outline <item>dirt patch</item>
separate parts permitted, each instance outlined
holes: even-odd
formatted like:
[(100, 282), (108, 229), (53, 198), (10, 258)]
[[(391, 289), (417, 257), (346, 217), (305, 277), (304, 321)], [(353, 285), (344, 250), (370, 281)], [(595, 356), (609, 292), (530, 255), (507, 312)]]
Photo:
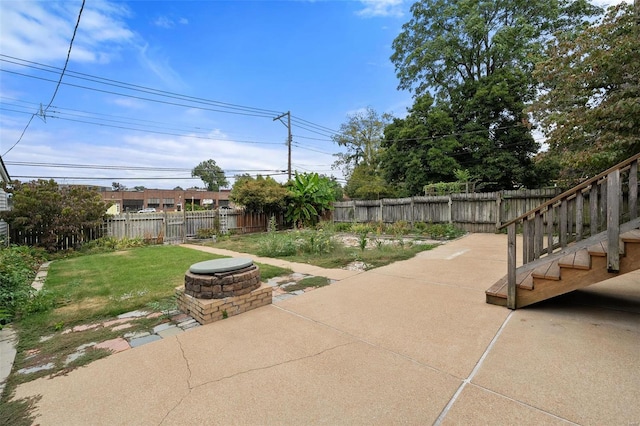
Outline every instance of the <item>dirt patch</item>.
[(126, 250), (122, 250), (120, 251), (116, 251), (109, 254), (111, 256), (123, 256), (125, 255), (130, 256), (131, 254), (131, 252)]
[(94, 297), (92, 298), (82, 299), (81, 301), (74, 303), (61, 307), (55, 309), (55, 313), (66, 313), (64, 314), (79, 312), (85, 310), (97, 309), (104, 306), (105, 302), (104, 298)]

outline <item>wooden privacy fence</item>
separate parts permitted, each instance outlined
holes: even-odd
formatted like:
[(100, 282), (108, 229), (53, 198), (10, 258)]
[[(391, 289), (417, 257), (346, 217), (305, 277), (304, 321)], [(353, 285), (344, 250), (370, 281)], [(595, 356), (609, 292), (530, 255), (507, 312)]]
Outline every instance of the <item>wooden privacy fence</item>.
[(546, 202), (560, 193), (560, 189), (556, 188), (534, 190), (516, 190), (485, 193), (468, 193), (452, 194), (445, 196), (424, 196), (396, 199), (368, 200), (354, 200), (346, 202), (338, 202), (334, 203), (333, 222), (356, 222), (360, 223), (375, 222), (392, 223), (403, 221), (413, 224), (417, 222), (434, 223), (452, 223), (470, 232), (495, 232), (501, 225)]
[[(257, 213), (247, 212), (242, 209), (221, 209), (217, 210), (171, 212), (159, 213), (127, 213), (111, 217), (104, 222), (104, 235), (116, 238), (141, 238), (161, 243), (182, 243), (189, 237), (195, 237), (200, 229), (215, 229), (222, 233), (249, 233), (266, 231), (271, 216), (265, 213)], [(281, 215), (276, 217), (277, 226), (282, 226), (285, 219)]]

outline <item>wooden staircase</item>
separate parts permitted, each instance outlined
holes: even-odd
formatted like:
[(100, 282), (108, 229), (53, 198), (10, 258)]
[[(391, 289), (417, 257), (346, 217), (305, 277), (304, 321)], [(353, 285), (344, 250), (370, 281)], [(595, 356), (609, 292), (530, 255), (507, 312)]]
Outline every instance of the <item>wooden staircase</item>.
[[(508, 230), (508, 274), (486, 291), (486, 302), (511, 308), (516, 309), (603, 281), (621, 274), (640, 269), (640, 225), (638, 195), (638, 165), (640, 154), (636, 155), (502, 226)], [(516, 268), (516, 229), (522, 227), (523, 257), (522, 266)]]

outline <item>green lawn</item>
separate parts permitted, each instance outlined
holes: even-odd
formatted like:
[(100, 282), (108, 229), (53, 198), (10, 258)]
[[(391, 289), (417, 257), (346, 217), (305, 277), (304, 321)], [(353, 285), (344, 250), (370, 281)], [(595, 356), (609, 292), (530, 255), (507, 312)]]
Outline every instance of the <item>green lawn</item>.
[[(177, 246), (149, 246), (128, 250), (84, 256), (56, 261), (51, 264), (44, 289), (55, 298), (58, 307), (49, 314), (51, 323), (73, 323), (94, 318), (114, 316), (128, 311), (144, 308), (150, 303), (169, 298), (174, 294), (175, 288), (184, 283), (184, 274), (191, 264), (206, 260), (223, 257)], [(290, 273), (290, 271), (268, 265), (260, 265), (262, 279), (266, 280), (274, 276)]]
[[(31, 405), (28, 401), (9, 401), (8, 395), (17, 384), (52, 374), (59, 374), (109, 355), (109, 351), (102, 349), (89, 349), (85, 354), (70, 363), (64, 363), (68, 356), (76, 351), (79, 346), (92, 342), (99, 342), (123, 336), (127, 332), (148, 331), (166, 319), (162, 318), (145, 318), (137, 320), (124, 330), (114, 330), (109, 327), (99, 327), (80, 332), (62, 333), (77, 325), (94, 323), (103, 319), (110, 319), (122, 313), (134, 310), (156, 311), (175, 307), (173, 296), (176, 288), (184, 283), (184, 273), (192, 263), (223, 257), (177, 246), (147, 246), (108, 253), (93, 254), (57, 260), (50, 265), (42, 296), (54, 305), (52, 309), (28, 315), (17, 320), (15, 326), (19, 334), (14, 370), (51, 363), (55, 368), (27, 374), (13, 374), (8, 378), (7, 387), (0, 403), (0, 418), (11, 418), (13, 424), (30, 424), (28, 418)], [(257, 263), (260, 268), (262, 281), (266, 281), (273, 277), (291, 274), (292, 270)]]

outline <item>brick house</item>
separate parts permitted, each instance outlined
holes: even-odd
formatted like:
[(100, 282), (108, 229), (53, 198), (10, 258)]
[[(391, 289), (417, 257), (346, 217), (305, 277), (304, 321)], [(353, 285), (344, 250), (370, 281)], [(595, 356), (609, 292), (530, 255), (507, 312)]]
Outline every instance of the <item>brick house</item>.
[(109, 210), (109, 213), (114, 214), (129, 212), (136, 212), (143, 209), (154, 208), (158, 211), (170, 212), (175, 211), (181, 211), (188, 204), (192, 204), (198, 206), (207, 206), (212, 209), (220, 207), (230, 206), (229, 196), (230, 190), (224, 189), (217, 191), (209, 191), (198, 189), (176, 190), (150, 189), (146, 189), (139, 191), (130, 190), (120, 191), (114, 191), (104, 188), (100, 191), (104, 201), (114, 204)]

